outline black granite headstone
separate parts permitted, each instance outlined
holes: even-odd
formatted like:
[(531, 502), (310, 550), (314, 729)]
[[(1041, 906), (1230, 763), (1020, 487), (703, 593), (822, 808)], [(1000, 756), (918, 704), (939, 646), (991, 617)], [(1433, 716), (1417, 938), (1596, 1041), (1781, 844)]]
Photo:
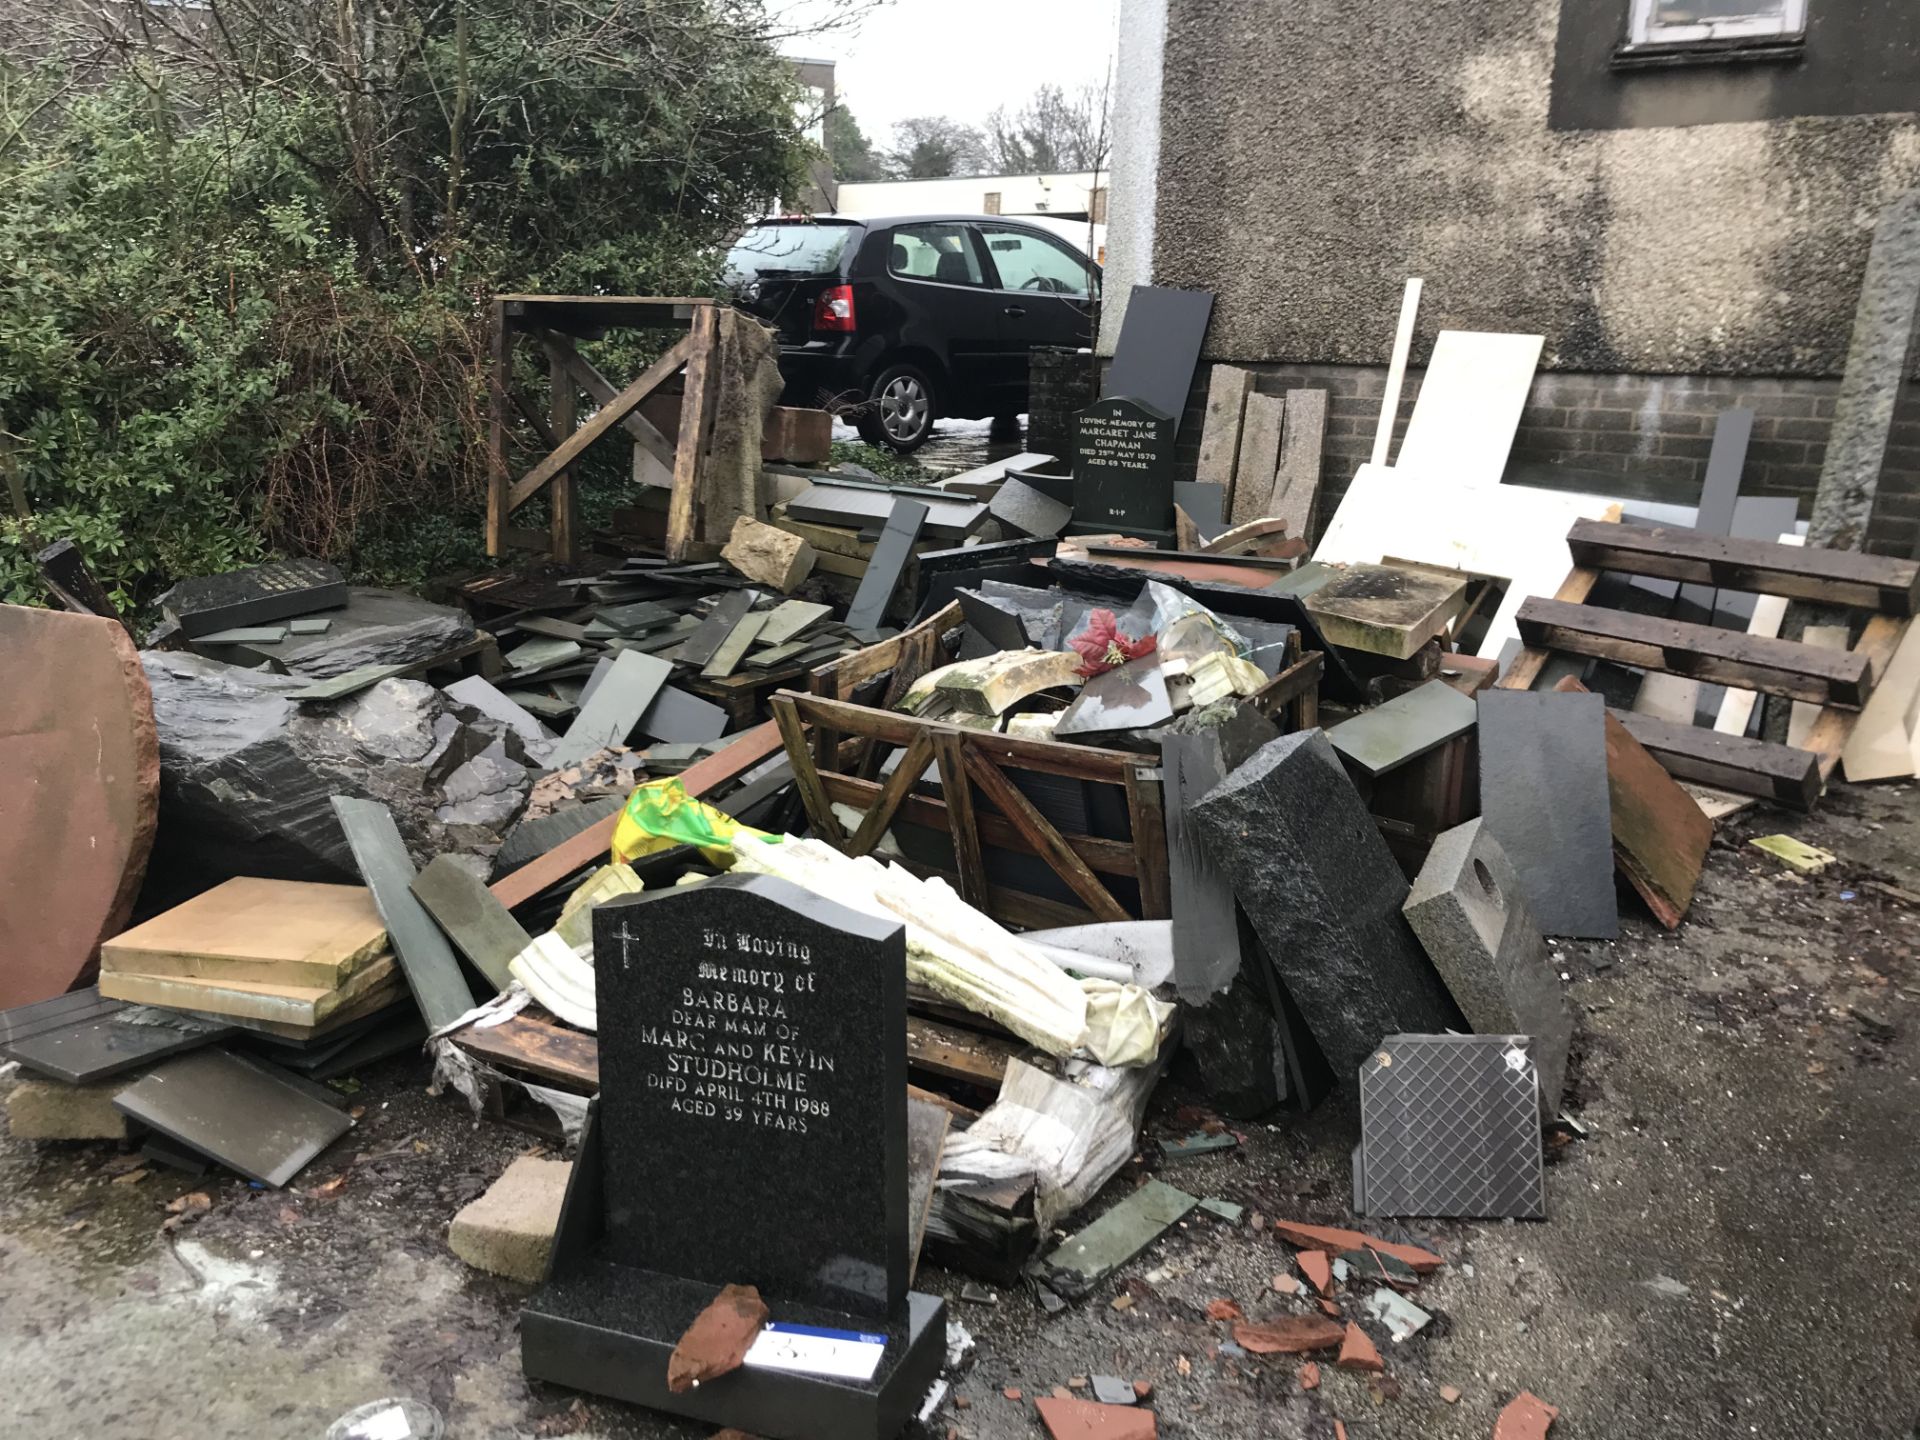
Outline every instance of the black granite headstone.
[[(771, 876), (732, 876), (601, 906), (594, 915), (601, 1087), (563, 1209), (548, 1283), (523, 1314), (523, 1363), (529, 1375), (785, 1440), (894, 1436), (937, 1375), (944, 1344), (941, 1301), (909, 1293), (904, 927), (835, 904)], [(728, 1282), (757, 1286), (775, 1322), (883, 1337), (886, 1350), (868, 1382), (752, 1365), (676, 1396), (665, 1388), (667, 1358), (688, 1322)]]
[(1168, 414), (1135, 400), (1119, 396), (1101, 400), (1076, 413), (1077, 461), (1074, 476), (1074, 516), (1072, 529), (1079, 533), (1117, 533), (1155, 539), (1169, 535), (1173, 524), (1174, 446), (1175, 422)]

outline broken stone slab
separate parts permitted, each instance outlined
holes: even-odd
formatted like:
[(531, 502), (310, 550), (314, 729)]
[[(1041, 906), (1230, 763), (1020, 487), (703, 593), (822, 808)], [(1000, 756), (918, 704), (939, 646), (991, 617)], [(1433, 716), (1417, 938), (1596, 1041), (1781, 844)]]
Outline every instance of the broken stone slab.
[(1058, 1396), (1036, 1398), (1036, 1409), (1052, 1440), (1157, 1440), (1157, 1420), (1154, 1412), (1129, 1405), (1125, 1406)]
[(91, 615), (0, 605), (0, 655), (5, 661), (5, 689), (0, 694), (0, 929), (0, 1010), (65, 994), (93, 966), (100, 943), (124, 927), (140, 889), (156, 834), (160, 801), (160, 758), (151, 692), (134, 646), (119, 623)]
[(289, 671), (315, 679), (331, 678), (371, 665), (412, 665), (471, 645), (478, 633), (471, 616), (456, 608), (433, 604), (403, 591), (351, 587), (345, 608), (332, 612), (327, 632), (310, 638), (291, 636), (273, 651)]
[(6, 1098), (9, 1129), (15, 1139), (35, 1141), (123, 1140), (129, 1137), (127, 1118), (114, 1107), (115, 1097), (141, 1077), (136, 1074), (125, 1074), (106, 1080), (78, 1086), (39, 1078), (21, 1078)]
[(736, 519), (728, 541), (721, 551), (721, 558), (747, 578), (788, 595), (811, 574), (817, 557), (811, 544), (800, 536), (745, 515)]
[(526, 1155), (516, 1159), (483, 1195), (466, 1205), (449, 1224), (448, 1243), (455, 1255), (472, 1267), (531, 1285), (544, 1279), (572, 1163)]
[(1220, 865), (1335, 1075), (1347, 1085), (1384, 1034), (1441, 1033), (1465, 1026), (1460, 1012), (1399, 911), (1409, 891), (1404, 876), (1322, 730), (1285, 735), (1263, 747), (1189, 811), (1206, 852)]
[(302, 705), (289, 698), (308, 681), (241, 669), (185, 652), (148, 651), (141, 658), (152, 689), (160, 752), (165, 858), (209, 881), (240, 874), (320, 881), (355, 881), (358, 873), (330, 805), (334, 795), (377, 800), (390, 808), (410, 853), (420, 863), (446, 851), (492, 856), (534, 779), (517, 735), (421, 681), (390, 679), (340, 701)]
[(973, 715), (1000, 715), (1015, 702), (1049, 688), (1079, 688), (1084, 681), (1079, 672), (1082, 658), (1074, 653), (1025, 650), (997, 654), (944, 668), (932, 689), (955, 705), (957, 709)]
[(1533, 1056), (1539, 1076), (1543, 1119), (1558, 1112), (1573, 1031), (1573, 1017), (1544, 939), (1533, 920), (1516, 875), (1501, 846), (1482, 819), (1477, 818), (1443, 833), (1432, 847), (1403, 907), (1408, 921), (1472, 1029), (1483, 1034), (1524, 1034), (1533, 1037)]

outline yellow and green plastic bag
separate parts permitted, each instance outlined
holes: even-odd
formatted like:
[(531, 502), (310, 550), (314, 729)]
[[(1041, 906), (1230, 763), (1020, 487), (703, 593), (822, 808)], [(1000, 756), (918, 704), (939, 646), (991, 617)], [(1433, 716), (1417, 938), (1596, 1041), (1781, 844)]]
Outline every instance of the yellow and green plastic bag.
[(623, 864), (681, 843), (697, 846), (709, 862), (724, 869), (732, 864), (732, 840), (741, 834), (771, 841), (779, 838), (741, 824), (724, 813), (687, 794), (679, 778), (668, 778), (639, 786), (628, 799), (618, 819), (612, 845), (613, 858)]

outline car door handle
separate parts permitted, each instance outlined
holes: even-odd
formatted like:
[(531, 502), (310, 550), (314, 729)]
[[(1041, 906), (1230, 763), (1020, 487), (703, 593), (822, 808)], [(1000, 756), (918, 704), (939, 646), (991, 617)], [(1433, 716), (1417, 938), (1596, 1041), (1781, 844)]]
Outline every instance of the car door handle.
[(1010, 305), (1005, 307), (1003, 312), (1007, 317), (1018, 318), (1024, 317), (1027, 313), (1025, 307), (1017, 305)]

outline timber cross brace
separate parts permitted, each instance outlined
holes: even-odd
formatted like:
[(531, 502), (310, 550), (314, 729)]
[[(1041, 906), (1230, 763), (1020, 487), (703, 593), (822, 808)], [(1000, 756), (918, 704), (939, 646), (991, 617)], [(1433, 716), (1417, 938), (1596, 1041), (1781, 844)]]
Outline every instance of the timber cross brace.
[[(719, 327), (714, 302), (695, 298), (505, 295), (494, 297), (489, 394), (487, 550), (495, 558), (515, 549), (546, 551), (556, 563), (571, 564), (579, 559), (578, 508), (573, 469), (590, 444), (618, 426), (633, 442), (635, 476), (670, 489), (665, 548), (670, 559), (685, 560), (693, 541), (701, 472), (714, 422), (712, 359)], [(578, 352), (575, 339), (597, 339), (610, 329), (684, 326), (688, 331), (631, 384), (619, 389)], [(513, 385), (514, 352), (523, 341), (541, 348), (551, 377), (551, 400), (545, 416)], [(676, 440), (670, 440), (638, 407), (684, 370)], [(548, 453), (516, 480), (509, 467), (510, 410), (524, 419)], [(549, 532), (511, 528), (511, 513), (544, 491), (549, 501)], [(576, 424), (576, 403), (583, 390), (598, 407), (584, 424)]]

